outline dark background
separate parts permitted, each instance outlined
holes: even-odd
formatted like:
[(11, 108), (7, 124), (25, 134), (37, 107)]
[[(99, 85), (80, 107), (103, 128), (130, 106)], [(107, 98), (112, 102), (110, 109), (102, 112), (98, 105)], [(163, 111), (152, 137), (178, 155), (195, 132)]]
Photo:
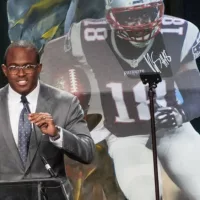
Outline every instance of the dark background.
[[(165, 4), (165, 13), (171, 15), (183, 18), (190, 21), (196, 25), (200, 28), (200, 20), (199, 5), (199, 1), (197, 0), (189, 0), (191, 1), (183, 0), (164, 0)], [(6, 0), (1, 0), (0, 3), (0, 63), (4, 63), (3, 62), (4, 53), (6, 49), (10, 42), (8, 36), (8, 26), (6, 10)], [(191, 122), (196, 130), (200, 133), (200, 118), (196, 118), (198, 119), (195, 119)], [(7, 81), (1, 70), (0, 71), (0, 88), (4, 86), (7, 82)], [(200, 59), (196, 61), (200, 70)]]
[[(5, 0), (1, 0), (0, 3), (0, 62), (2, 65), (3, 61), (4, 53), (6, 49), (9, 44), (9, 40), (7, 30), (8, 32), (8, 26), (6, 10), (6, 2)], [(2, 72), (2, 70), (0, 70), (0, 88), (4, 86), (7, 82), (7, 81)]]

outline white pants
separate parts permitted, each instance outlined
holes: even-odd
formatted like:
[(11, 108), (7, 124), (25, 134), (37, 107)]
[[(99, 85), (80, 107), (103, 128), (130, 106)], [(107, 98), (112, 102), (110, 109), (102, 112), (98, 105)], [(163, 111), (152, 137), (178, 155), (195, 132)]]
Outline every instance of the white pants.
[[(157, 148), (159, 161), (169, 176), (188, 196), (190, 200), (200, 200), (200, 136), (194, 129), (190, 123), (186, 123), (181, 127), (176, 129), (165, 131), (161, 131), (157, 132)], [(147, 146), (147, 142), (150, 136), (133, 136), (121, 138), (112, 135), (107, 138), (109, 153), (114, 163), (115, 171), (118, 183), (124, 194), (128, 200), (155, 200), (154, 179), (152, 151)], [(150, 139), (148, 143), (152, 144)], [(161, 188), (161, 181), (160, 183), (160, 189)]]

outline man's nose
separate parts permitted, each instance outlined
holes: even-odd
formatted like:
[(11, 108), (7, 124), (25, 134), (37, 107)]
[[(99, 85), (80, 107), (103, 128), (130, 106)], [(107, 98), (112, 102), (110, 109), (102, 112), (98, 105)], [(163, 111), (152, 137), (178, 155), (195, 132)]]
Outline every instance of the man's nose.
[(20, 68), (18, 72), (18, 76), (25, 76), (26, 74), (23, 69), (24, 68)]

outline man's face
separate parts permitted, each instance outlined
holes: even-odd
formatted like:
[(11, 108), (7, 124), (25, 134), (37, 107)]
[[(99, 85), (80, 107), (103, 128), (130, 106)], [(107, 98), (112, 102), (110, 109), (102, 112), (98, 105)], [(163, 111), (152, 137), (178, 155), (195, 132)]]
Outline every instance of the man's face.
[[(42, 65), (37, 63), (37, 58), (35, 50), (30, 48), (16, 47), (14, 47), (8, 50), (6, 61), (6, 65), (2, 65), (2, 68), (5, 75), (8, 79), (8, 81), (13, 90), (15, 90), (17, 93), (25, 95), (29, 94), (32, 90), (34, 90), (37, 85), (39, 75), (41, 71)], [(34, 65), (38, 65), (37, 66), (32, 73), (25, 73), (24, 69), (20, 69), (15, 75), (8, 70), (9, 66), (24, 66), (28, 64)]]

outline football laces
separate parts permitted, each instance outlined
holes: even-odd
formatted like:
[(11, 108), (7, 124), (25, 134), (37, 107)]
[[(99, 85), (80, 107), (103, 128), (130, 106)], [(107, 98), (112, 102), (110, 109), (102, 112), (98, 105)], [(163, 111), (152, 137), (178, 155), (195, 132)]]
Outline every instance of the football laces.
[(76, 75), (76, 73), (75, 69), (71, 69), (69, 70), (69, 74), (70, 88), (70, 92), (73, 93), (77, 93), (78, 91), (78, 83)]

